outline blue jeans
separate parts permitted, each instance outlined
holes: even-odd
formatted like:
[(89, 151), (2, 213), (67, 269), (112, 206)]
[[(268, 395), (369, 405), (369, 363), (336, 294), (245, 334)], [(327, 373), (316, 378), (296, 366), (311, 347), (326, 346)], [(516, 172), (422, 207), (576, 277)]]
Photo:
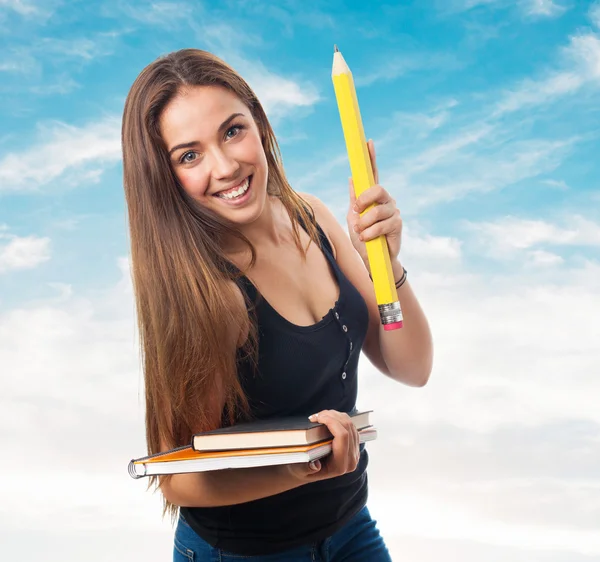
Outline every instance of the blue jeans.
[(175, 533), (173, 562), (240, 562), (244, 560), (261, 562), (391, 562), (391, 558), (377, 527), (366, 506), (343, 527), (331, 536), (322, 541), (274, 554), (267, 555), (249, 556), (229, 553), (211, 546), (196, 534), (181, 515)]

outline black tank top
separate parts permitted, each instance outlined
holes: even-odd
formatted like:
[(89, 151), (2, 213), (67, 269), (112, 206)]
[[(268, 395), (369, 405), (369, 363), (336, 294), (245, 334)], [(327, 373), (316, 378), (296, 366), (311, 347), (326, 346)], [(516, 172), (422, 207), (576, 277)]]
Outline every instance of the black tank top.
[[(250, 402), (252, 414), (257, 418), (293, 415), (309, 415), (327, 408), (349, 413), (354, 410), (357, 396), (357, 369), (360, 352), (367, 332), (368, 312), (364, 299), (343, 273), (334, 259), (331, 245), (321, 228), (317, 225), (323, 251), (339, 284), (339, 298), (327, 314), (317, 323), (309, 326), (298, 326), (285, 319), (262, 297), (247, 277), (241, 275), (239, 285), (256, 305), (259, 340), (259, 358), (257, 375), (245, 364), (239, 364), (240, 379)], [(181, 513), (195, 532), (212, 546), (241, 555), (267, 554), (322, 540), (340, 528), (366, 504), (368, 451), (362, 445), (359, 465), (354, 472), (337, 477), (308, 484), (273, 496), (236, 505), (208, 508), (181, 507)]]

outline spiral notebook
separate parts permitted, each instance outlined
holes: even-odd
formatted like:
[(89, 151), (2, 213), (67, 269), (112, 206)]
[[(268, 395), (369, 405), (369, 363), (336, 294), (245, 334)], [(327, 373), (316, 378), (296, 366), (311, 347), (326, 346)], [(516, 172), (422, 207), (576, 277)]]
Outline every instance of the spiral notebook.
[[(277, 465), (308, 462), (324, 457), (332, 451), (332, 438), (314, 444), (289, 447), (255, 448), (250, 449), (221, 451), (200, 452), (196, 451), (190, 446), (181, 447), (153, 455), (131, 460), (128, 467), (129, 475), (136, 480), (145, 476), (161, 475), (229, 469)], [(363, 443), (377, 439), (377, 431), (375, 427), (370, 426), (359, 431), (360, 442)]]

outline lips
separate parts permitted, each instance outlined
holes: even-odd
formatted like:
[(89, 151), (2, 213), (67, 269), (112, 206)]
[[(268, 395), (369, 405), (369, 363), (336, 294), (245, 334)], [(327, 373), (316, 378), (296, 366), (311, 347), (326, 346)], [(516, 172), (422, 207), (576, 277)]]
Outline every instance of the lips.
[(222, 190), (212, 195), (217, 197), (221, 197), (226, 195), (230, 195), (234, 193), (241, 188), (245, 186), (247, 188), (249, 185), (252, 176), (248, 176), (243, 180), (236, 185), (232, 187)]

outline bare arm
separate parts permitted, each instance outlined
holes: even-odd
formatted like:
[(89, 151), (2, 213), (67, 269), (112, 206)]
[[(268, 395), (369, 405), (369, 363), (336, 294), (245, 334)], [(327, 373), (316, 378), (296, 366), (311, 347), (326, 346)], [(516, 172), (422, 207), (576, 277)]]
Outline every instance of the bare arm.
[(221, 470), (201, 473), (179, 474), (172, 476), (169, 481), (161, 486), (164, 495), (171, 503), (184, 507), (213, 507), (237, 504), (263, 498), (287, 491), (307, 483), (294, 476), (287, 466), (268, 466), (230, 470)]
[(321, 462), (250, 468), (173, 475), (161, 483), (161, 489), (166, 499), (173, 504), (185, 507), (213, 507), (238, 504), (271, 496), (293, 489), (308, 483), (338, 476), (356, 470), (359, 458), (359, 440), (357, 431), (347, 414), (326, 410), (318, 414), (318, 421), (326, 425), (334, 437), (332, 454)]
[[(373, 365), (384, 374), (398, 381), (411, 386), (423, 386), (428, 380), (432, 369), (433, 353), (432, 337), (426, 317), (408, 280), (398, 290), (398, 297), (401, 303), (404, 320), (404, 326), (401, 330), (385, 331), (381, 323), (372, 283), (369, 277), (368, 268), (354, 248), (350, 239), (329, 209), (315, 196), (302, 193), (301, 196), (310, 203), (315, 212), (317, 220), (328, 236), (334, 248), (336, 261), (347, 277), (362, 295), (368, 307), (369, 313), (369, 322), (367, 334), (363, 347), (363, 351)], [(392, 263), (395, 279), (400, 279), (403, 269), (399, 261), (394, 259)]]

